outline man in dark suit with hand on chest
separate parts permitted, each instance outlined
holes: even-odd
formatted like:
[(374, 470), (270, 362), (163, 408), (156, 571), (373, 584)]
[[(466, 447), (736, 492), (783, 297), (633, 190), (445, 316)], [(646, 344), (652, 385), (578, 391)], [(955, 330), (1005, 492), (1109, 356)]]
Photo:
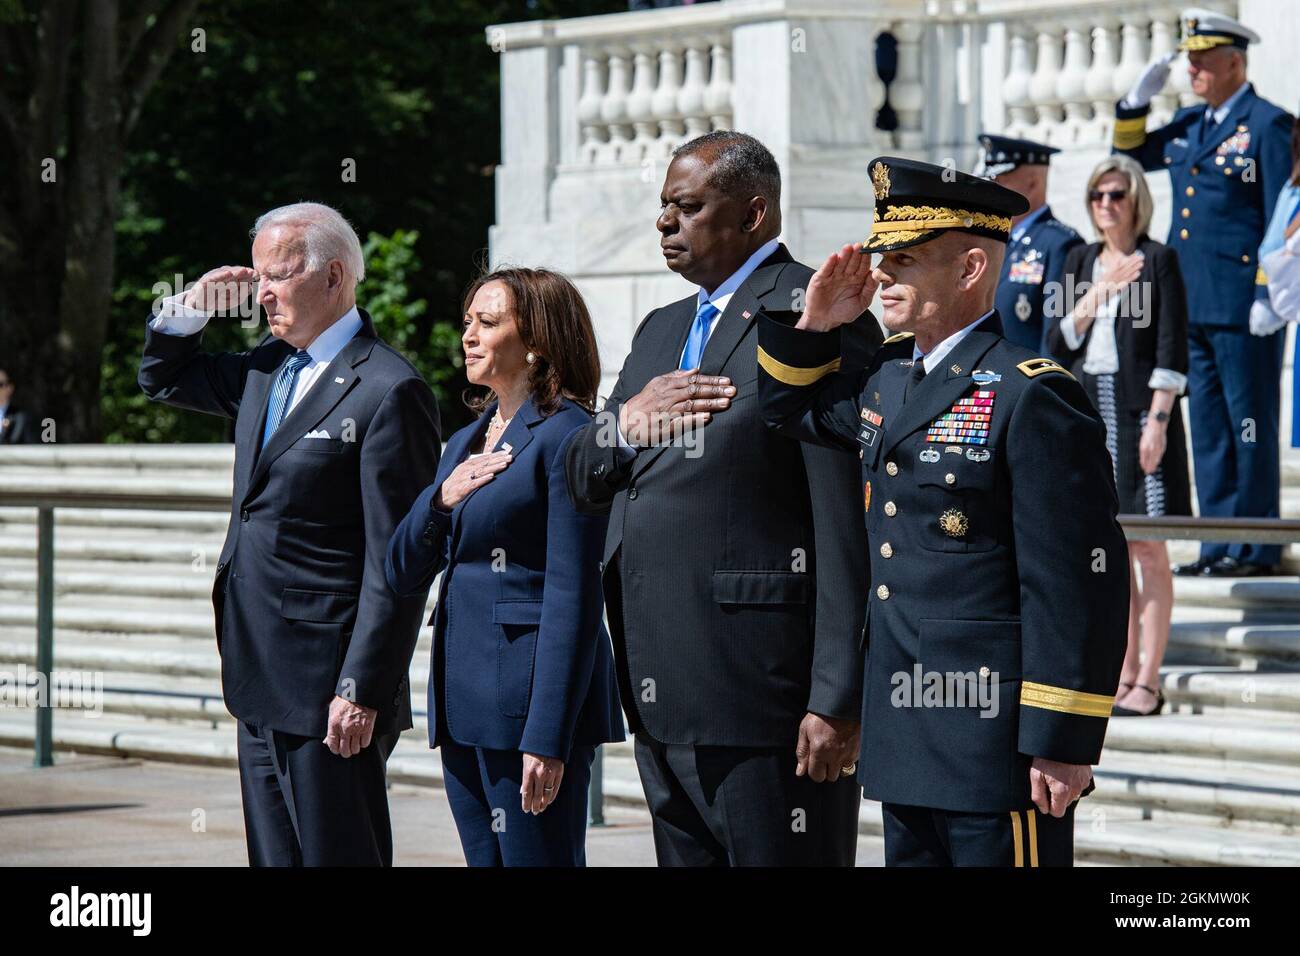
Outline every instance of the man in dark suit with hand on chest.
[[(570, 491), (579, 510), (610, 514), (604, 557), (604, 584), (620, 689), (653, 822), (657, 857), (661, 865), (853, 865), (860, 794), (851, 777), (859, 737), (862, 614), (868, 580), (856, 458), (840, 452), (802, 446), (764, 429), (758, 408), (756, 316), (761, 308), (797, 310), (812, 270), (793, 259), (780, 241), (780, 172), (770, 152), (752, 136), (718, 130), (679, 147), (667, 172), (657, 226), (668, 267), (699, 287), (696, 294), (650, 313), (639, 328), (615, 388), (597, 419), (578, 433), (567, 454)], [(843, 363), (862, 368), (883, 337), (869, 315), (845, 331)], [(811, 485), (835, 491), (813, 496)]]

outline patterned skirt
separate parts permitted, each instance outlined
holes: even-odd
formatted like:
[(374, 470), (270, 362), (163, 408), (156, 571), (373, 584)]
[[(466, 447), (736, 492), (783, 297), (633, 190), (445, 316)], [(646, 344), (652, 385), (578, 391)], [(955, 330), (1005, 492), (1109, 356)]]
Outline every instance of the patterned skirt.
[(1115, 374), (1085, 376), (1085, 384), (1106, 427), (1106, 442), (1114, 467), (1120, 512), (1154, 517), (1191, 515), (1190, 475), (1180, 403), (1175, 402), (1167, 428), (1167, 447), (1160, 464), (1153, 474), (1145, 474), (1140, 465), (1139, 444), (1148, 413), (1145, 409), (1138, 411), (1126, 409), (1117, 399)]

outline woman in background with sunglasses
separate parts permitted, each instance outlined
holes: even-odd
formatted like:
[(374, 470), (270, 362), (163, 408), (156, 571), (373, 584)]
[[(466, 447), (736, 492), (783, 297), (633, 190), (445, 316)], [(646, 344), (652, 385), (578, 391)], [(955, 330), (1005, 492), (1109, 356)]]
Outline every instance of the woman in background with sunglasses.
[[(1141, 167), (1128, 156), (1116, 155), (1102, 160), (1089, 177), (1086, 199), (1092, 223), (1100, 241), (1071, 250), (1064, 266), (1062, 308), (1048, 318), (1048, 345), (1054, 356), (1074, 373), (1091, 396), (1107, 427), (1107, 443), (1115, 470), (1120, 512), (1152, 516), (1191, 515), (1189, 471), (1179, 398), (1186, 390), (1188, 363), (1186, 294), (1176, 252), (1147, 236), (1154, 205)], [(1137, 541), (1129, 541), (1131, 592), (1128, 647), (1113, 713), (1118, 716), (1157, 715), (1164, 704), (1159, 673), (1169, 635), (1174, 583), (1164, 541)]]

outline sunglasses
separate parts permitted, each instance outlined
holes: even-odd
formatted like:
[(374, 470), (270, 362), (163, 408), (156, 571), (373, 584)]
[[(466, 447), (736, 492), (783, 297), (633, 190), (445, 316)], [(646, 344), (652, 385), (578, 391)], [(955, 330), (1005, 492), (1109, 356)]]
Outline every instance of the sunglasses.
[(1128, 194), (1126, 190), (1115, 190), (1109, 191), (1093, 190), (1088, 193), (1090, 203), (1100, 203), (1104, 198), (1108, 198), (1112, 203), (1118, 203), (1126, 198)]

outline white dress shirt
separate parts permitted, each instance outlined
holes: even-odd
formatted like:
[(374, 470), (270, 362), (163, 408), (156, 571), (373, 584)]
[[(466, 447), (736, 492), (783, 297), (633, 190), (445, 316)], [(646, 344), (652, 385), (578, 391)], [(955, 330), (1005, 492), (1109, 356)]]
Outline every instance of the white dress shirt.
[(1211, 128), (1224, 120), (1234, 105), (1247, 90), (1248, 82), (1245, 82), (1226, 100), (1215, 109), (1206, 104), (1206, 116)]
[[(742, 266), (711, 293), (702, 287), (698, 288), (696, 313), (706, 301), (712, 303), (718, 311), (711, 322), (705, 338), (705, 346), (734, 293), (766, 259), (770, 257), (779, 247), (779, 238), (773, 238), (758, 248), (745, 262)], [(616, 430), (620, 450), (634, 454), (640, 450), (629, 444), (624, 436), (620, 425)], [(679, 356), (679, 364), (685, 353), (685, 344)]]
[[(743, 284), (762, 263), (776, 251), (779, 245), (779, 239), (775, 238), (765, 243), (751, 255), (741, 267), (710, 294), (703, 287), (699, 287), (697, 295), (697, 312), (706, 301), (712, 303), (719, 313), (713, 317), (705, 337), (705, 345), (735, 291)], [(685, 345), (679, 357), (679, 363), (685, 352)]]
[(922, 361), (927, 375), (959, 344), (979, 325), (992, 315), (992, 309), (978, 319), (949, 336), (936, 345), (927, 353), (923, 354), (914, 339), (913, 361)]
[[(310, 390), (325, 369), (362, 327), (362, 321), (358, 310), (355, 305), (317, 336), (306, 348), (311, 360), (298, 373), (293, 394), (286, 414), (294, 408)], [(182, 294), (163, 300), (158, 315), (149, 322), (154, 331), (170, 335), (192, 335), (202, 330), (211, 317), (209, 313), (184, 306)]]

